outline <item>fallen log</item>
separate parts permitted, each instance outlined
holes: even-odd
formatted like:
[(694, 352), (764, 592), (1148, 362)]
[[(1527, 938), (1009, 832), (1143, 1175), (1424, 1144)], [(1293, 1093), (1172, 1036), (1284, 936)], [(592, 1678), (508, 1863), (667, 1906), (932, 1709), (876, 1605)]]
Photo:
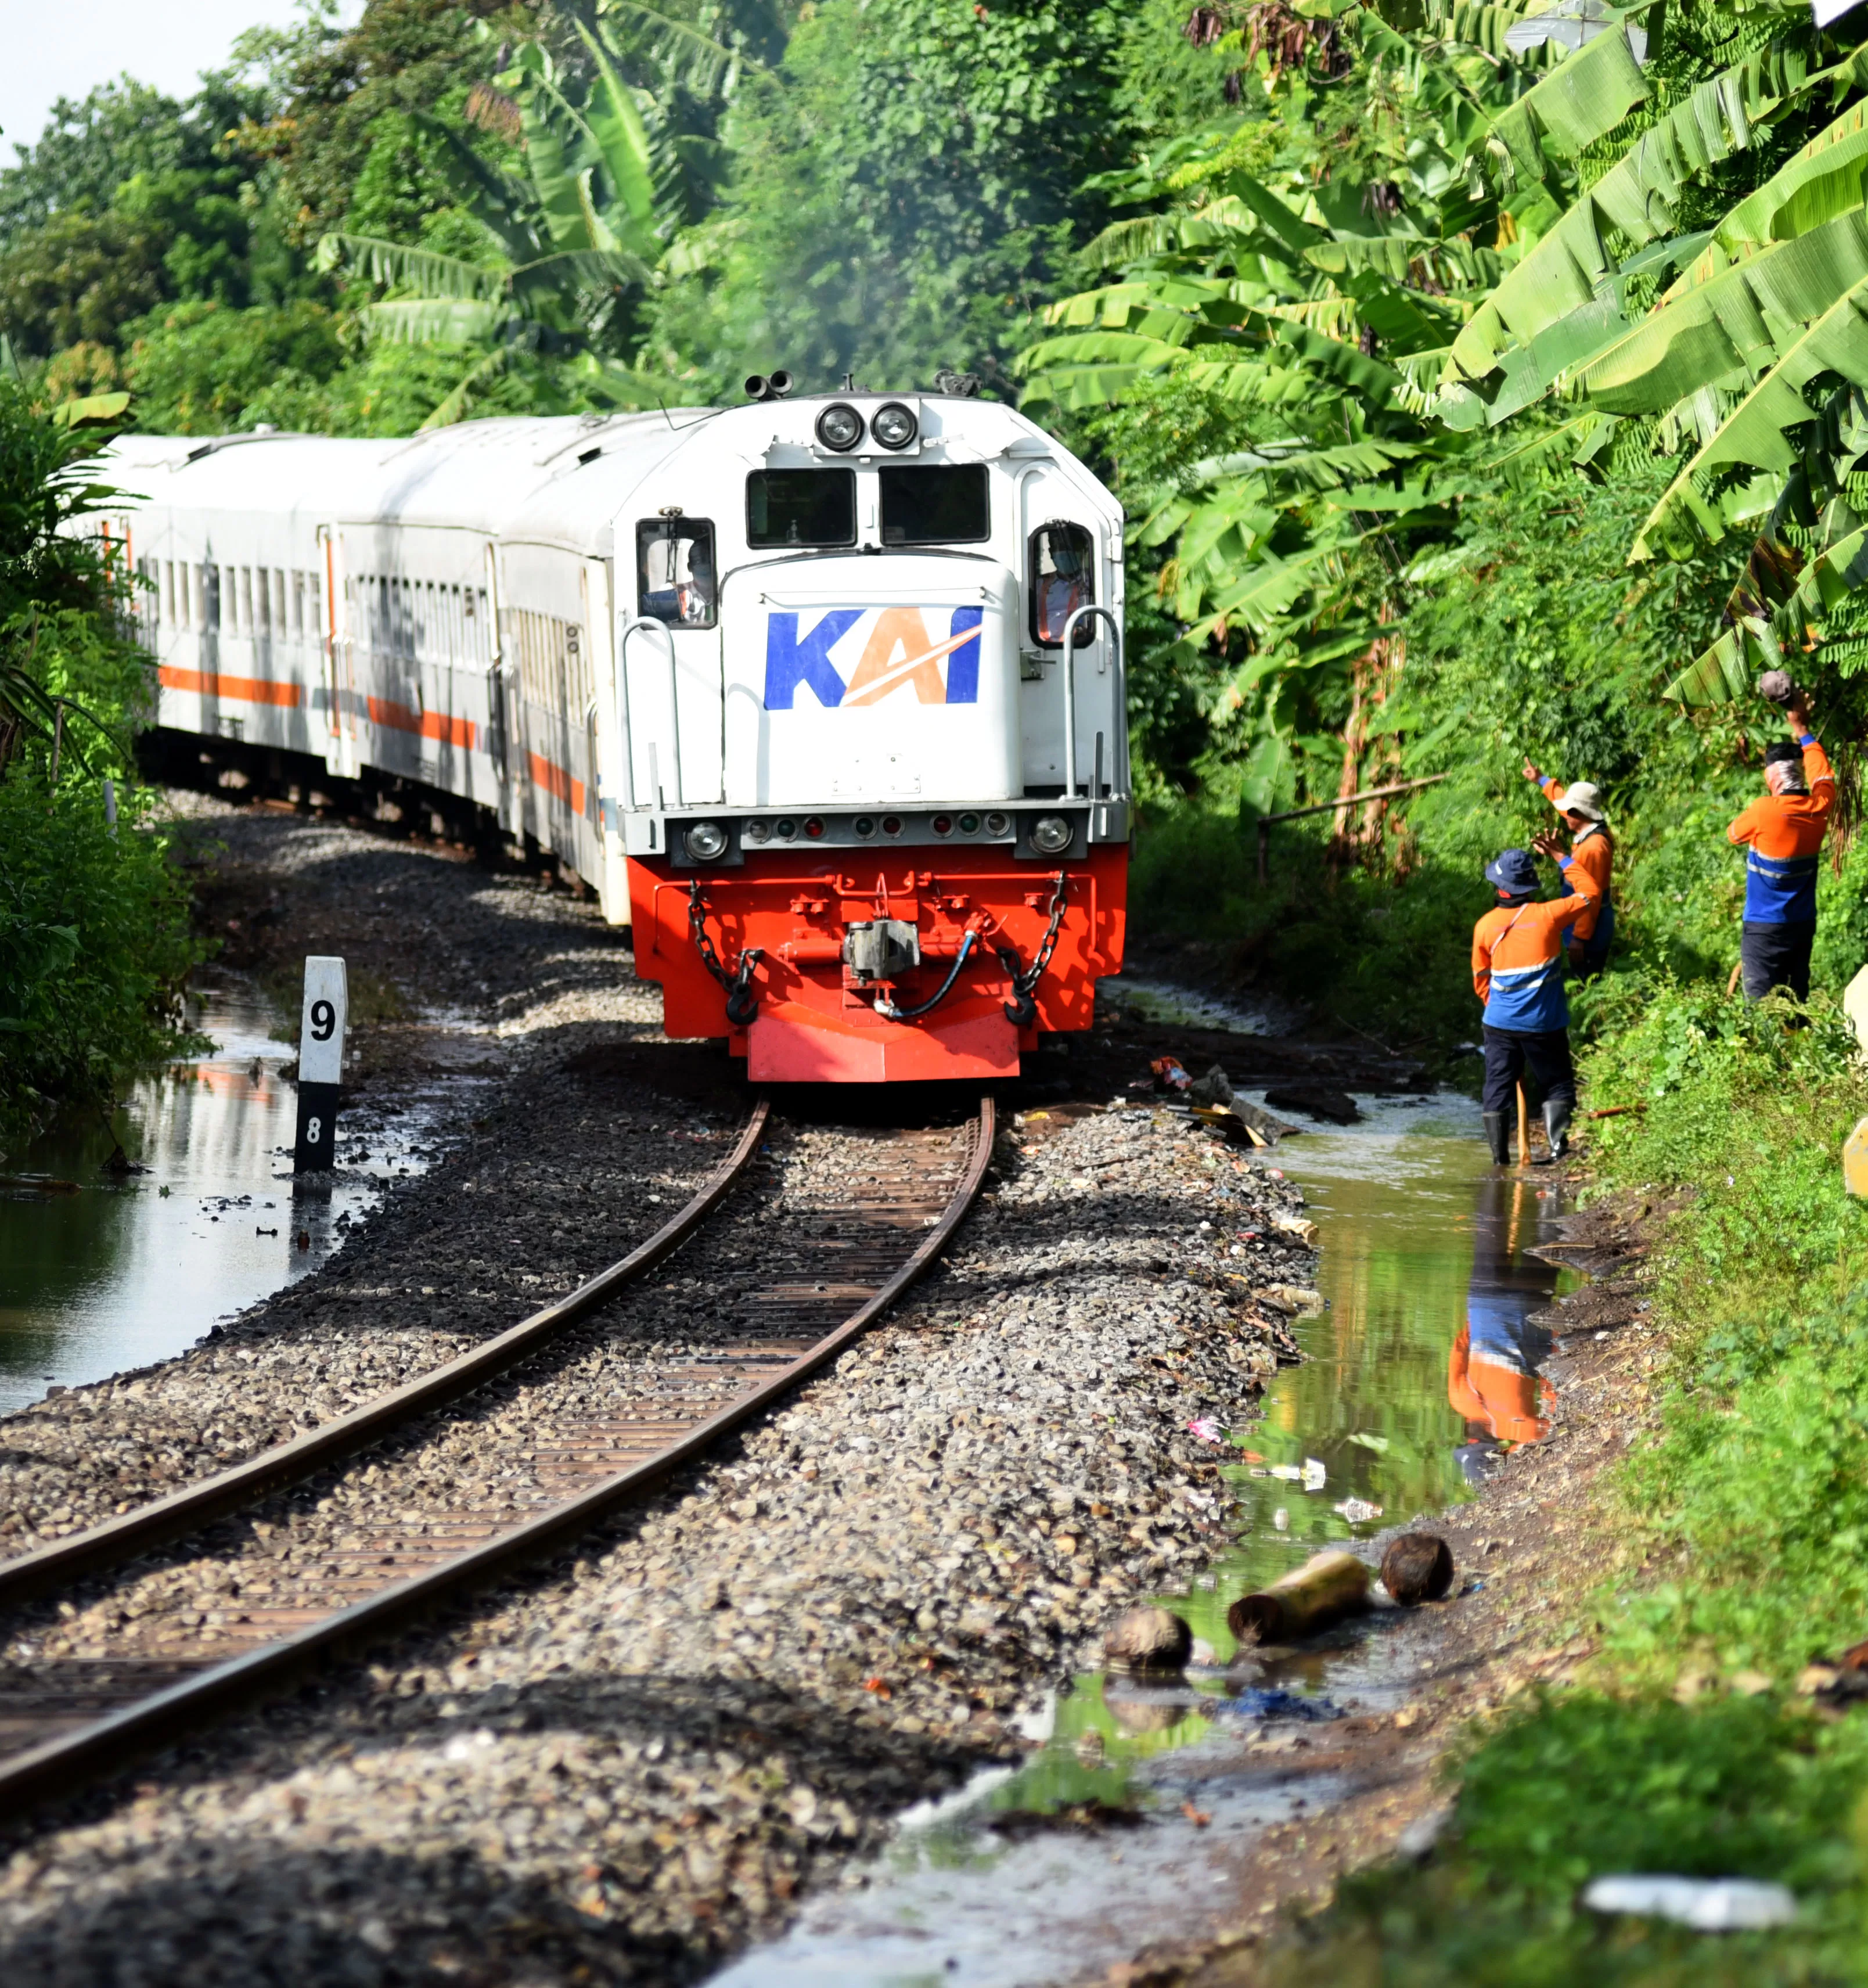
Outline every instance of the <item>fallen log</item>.
[(1292, 1641), (1322, 1628), (1366, 1605), (1370, 1582), (1368, 1567), (1352, 1553), (1328, 1549), (1265, 1589), (1238, 1598), (1228, 1611), (1228, 1626), (1240, 1642)]

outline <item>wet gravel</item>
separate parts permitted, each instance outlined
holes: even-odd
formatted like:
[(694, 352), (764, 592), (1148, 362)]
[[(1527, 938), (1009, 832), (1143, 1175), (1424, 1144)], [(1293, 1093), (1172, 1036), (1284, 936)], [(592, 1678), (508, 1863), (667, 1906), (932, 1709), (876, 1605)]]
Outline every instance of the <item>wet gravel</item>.
[[(893, 1813), (1018, 1745), (1014, 1715), (1083, 1660), (1113, 1612), (1201, 1562), (1231, 1530), (1214, 1452), (1185, 1428), (1197, 1416), (1242, 1424), (1279, 1355), (1282, 1310), (1311, 1278), (1294, 1189), (1166, 1111), (1032, 1114), (1002, 1138), (990, 1190), (934, 1279), (789, 1405), (562, 1565), (295, 1700), (237, 1723), (79, 1804), (62, 1824), (20, 1831), (0, 1876), (0, 1952), (29, 1979), (64, 1983), (678, 1981), (782, 1921), (799, 1891), (880, 1840)], [(508, 1323), (516, 1276), (563, 1286), (625, 1249), (633, 1192), (674, 1192), (712, 1156), (643, 1090), (649, 1060), (699, 1053), (628, 1044), (613, 1026), (611, 1049), (583, 1043), (579, 1070), (520, 1075), (500, 1116), (449, 1168), (405, 1189), (331, 1269), (329, 1285), (394, 1294), (363, 1301), (308, 1286), (256, 1311), (180, 1375), (63, 1398), (0, 1428), (68, 1432), (66, 1449), (35, 1464), (74, 1514), (142, 1495), (113, 1446), (83, 1441), (86, 1413), (138, 1418), (148, 1402), (198, 1442), (251, 1443)], [(522, 1212), (495, 1221), (475, 1182), (500, 1169), (528, 1186)], [(300, 1384), (323, 1361), (322, 1405), (307, 1412)], [(722, 1107), (688, 1083), (691, 1121)]]
[[(328, 1261), (177, 1360), (51, 1399), (0, 1421), (0, 1556), (63, 1536), (315, 1426), (501, 1330), (623, 1255), (665, 1220), (720, 1157), (719, 1130), (743, 1121), (747, 1101), (722, 1051), (662, 1040), (658, 989), (634, 981), (630, 955), (593, 907), (525, 877), (492, 874), (444, 849), (383, 840), (342, 824), (248, 809), (184, 793), (172, 798), (194, 842), (206, 918), (225, 946), (219, 961), (275, 987), (312, 951), (344, 953), (352, 964), (353, 1007), (344, 1148), (349, 1152), (417, 1086), (437, 1120), (434, 1172), (392, 1183), (385, 1205)], [(299, 1222), (316, 1187), (283, 1183), (290, 1208), (255, 1220)], [(436, 1110), (433, 1078), (465, 1070), (481, 1079)]]

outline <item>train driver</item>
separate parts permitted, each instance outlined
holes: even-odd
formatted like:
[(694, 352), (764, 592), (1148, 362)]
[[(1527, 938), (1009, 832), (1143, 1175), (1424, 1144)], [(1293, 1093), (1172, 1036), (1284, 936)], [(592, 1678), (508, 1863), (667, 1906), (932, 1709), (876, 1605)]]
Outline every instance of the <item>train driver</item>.
[(1061, 644), (1072, 613), (1093, 603), (1091, 582), (1082, 534), (1069, 528), (1052, 528), (1045, 533), (1051, 571), (1040, 578), (1039, 639), (1048, 644)]
[(714, 619), (717, 585), (711, 529), (706, 526), (684, 528), (671, 521), (664, 532), (648, 541), (643, 547), (642, 613), (672, 626), (710, 627)]

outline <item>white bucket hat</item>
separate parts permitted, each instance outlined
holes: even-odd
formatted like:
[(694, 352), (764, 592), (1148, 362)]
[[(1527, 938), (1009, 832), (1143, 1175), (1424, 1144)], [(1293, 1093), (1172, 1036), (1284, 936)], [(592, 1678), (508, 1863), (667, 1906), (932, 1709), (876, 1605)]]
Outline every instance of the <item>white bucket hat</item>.
[(1579, 814), (1592, 821), (1600, 822), (1604, 820), (1599, 788), (1593, 783), (1578, 782), (1572, 784), (1556, 799), (1556, 804), (1560, 811)]

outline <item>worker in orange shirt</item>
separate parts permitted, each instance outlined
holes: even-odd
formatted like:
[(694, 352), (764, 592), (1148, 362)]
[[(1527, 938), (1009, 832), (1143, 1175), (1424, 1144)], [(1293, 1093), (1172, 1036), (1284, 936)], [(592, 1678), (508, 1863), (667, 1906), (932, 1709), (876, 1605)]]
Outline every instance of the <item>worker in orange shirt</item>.
[[(1604, 818), (1599, 789), (1593, 782), (1577, 782), (1568, 785), (1545, 775), (1527, 758), (1523, 766), (1524, 777), (1536, 784), (1561, 815), (1572, 836), (1568, 852), (1596, 887), (1599, 909), (1579, 918), (1569, 931), (1566, 945), (1572, 969), (1581, 978), (1593, 978), (1605, 968), (1616, 925), (1611, 887), (1614, 844)], [(1538, 853), (1555, 857), (1560, 850), (1555, 837), (1546, 835), (1535, 839), (1532, 846)], [(1562, 894), (1572, 895), (1574, 885), (1566, 875)]]
[(1741, 955), (1745, 998), (1748, 1003), (1761, 1000), (1774, 988), (1785, 987), (1800, 1000), (1807, 999), (1816, 914), (1816, 890), (1820, 850), (1836, 794), (1835, 780), (1822, 747), (1810, 732), (1807, 708), (1801, 693), (1791, 691), (1785, 708), (1791, 740), (1775, 742), (1765, 750), (1764, 773), (1768, 793), (1752, 803), (1728, 826), (1728, 841), (1748, 848)]
[(1535, 861), (1524, 849), (1505, 850), (1483, 873), (1497, 891), (1499, 904), (1479, 919), (1474, 931), (1471, 961), (1474, 990), (1482, 1003), (1485, 1063), (1482, 1110), (1485, 1133), (1495, 1162), (1509, 1161), (1508, 1117), (1516, 1086), (1528, 1067), (1541, 1092), (1550, 1159), (1562, 1158), (1575, 1103), (1575, 1085), (1562, 967), (1563, 932), (1599, 905), (1593, 881), (1567, 854), (1554, 858), (1572, 888), (1571, 895), (1539, 902)]

